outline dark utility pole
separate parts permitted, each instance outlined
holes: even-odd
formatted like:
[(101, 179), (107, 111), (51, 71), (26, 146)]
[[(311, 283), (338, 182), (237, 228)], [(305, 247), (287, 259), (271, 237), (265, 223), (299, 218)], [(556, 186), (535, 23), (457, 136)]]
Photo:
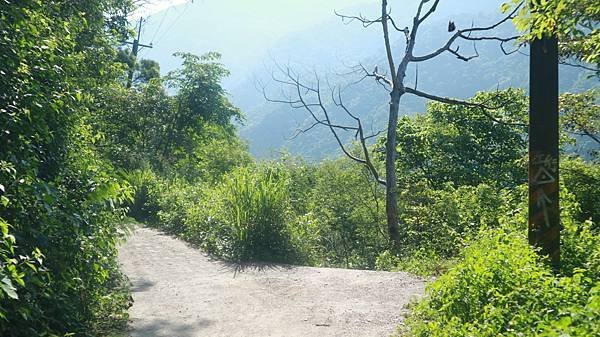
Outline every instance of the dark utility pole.
[(130, 88), (132, 84), (134, 71), (137, 60), (137, 54), (141, 47), (152, 48), (152, 44), (148, 45), (140, 44), (139, 41), (141, 38), (141, 31), (143, 22), (143, 18), (140, 18), (138, 29), (137, 36), (135, 37), (133, 42), (126, 41), (123, 43), (132, 44), (132, 53), (131, 51), (132, 58), (132, 62), (129, 70), (127, 84), (127, 88)]
[(559, 90), (558, 81), (558, 39), (554, 36), (536, 39), (531, 42), (530, 59), (530, 108), (529, 147), (529, 231), (528, 235), (530, 244), (541, 249), (541, 253), (550, 257), (551, 262), (555, 269), (560, 265), (560, 225), (559, 202), (559, 150), (558, 143), (559, 137), (558, 94)]

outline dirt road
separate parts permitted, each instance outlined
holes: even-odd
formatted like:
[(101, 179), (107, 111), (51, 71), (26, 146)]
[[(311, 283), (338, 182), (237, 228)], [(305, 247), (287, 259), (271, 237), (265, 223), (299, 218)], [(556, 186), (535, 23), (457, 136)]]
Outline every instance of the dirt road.
[(135, 233), (120, 250), (120, 261), (124, 271), (132, 282), (134, 303), (130, 310), (130, 336), (135, 337), (155, 337), (242, 336), (246, 337), (287, 336), (388, 336), (402, 320), (405, 313), (404, 305), (412, 298), (423, 294), (424, 282), (408, 274), (323, 268), (268, 266), (247, 268), (241, 271), (231, 265), (213, 260), (181, 241), (147, 228), (138, 228)]

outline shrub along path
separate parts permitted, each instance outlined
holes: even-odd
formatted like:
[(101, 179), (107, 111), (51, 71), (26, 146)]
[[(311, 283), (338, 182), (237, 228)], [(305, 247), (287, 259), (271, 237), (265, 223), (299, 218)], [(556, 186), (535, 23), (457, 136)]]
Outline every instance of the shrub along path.
[(126, 244), (120, 248), (120, 261), (124, 271), (131, 280), (134, 302), (130, 310), (130, 333), (132, 337), (167, 336), (172, 337), (221, 336), (389, 336), (401, 322), (406, 311), (403, 307), (413, 298), (422, 294), (424, 290), (424, 281), (405, 273), (397, 273), (321, 268), (259, 265), (244, 268), (214, 260), (180, 240), (147, 228), (137, 228)]

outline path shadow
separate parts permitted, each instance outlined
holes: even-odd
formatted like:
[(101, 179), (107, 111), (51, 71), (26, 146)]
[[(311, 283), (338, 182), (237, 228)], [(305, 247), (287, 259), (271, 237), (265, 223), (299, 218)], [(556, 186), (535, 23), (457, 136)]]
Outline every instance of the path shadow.
[(139, 278), (141, 279), (138, 279), (134, 282), (129, 282), (132, 284), (131, 289), (132, 292), (142, 292), (146, 291), (151, 288), (155, 285), (155, 284), (156, 283), (144, 278)]
[(232, 272), (235, 277), (238, 273), (249, 272), (260, 272), (278, 270), (292, 270), (301, 266), (298, 266), (280, 263), (266, 262), (255, 261), (249, 262), (237, 262), (223, 259), (209, 254), (203, 251), (199, 246), (184, 240), (175, 233), (171, 231), (167, 231), (154, 227), (141, 224), (139, 226), (148, 228), (154, 230), (161, 235), (170, 237), (183, 242), (189, 247), (197, 251), (207, 257), (209, 261), (217, 264), (221, 266), (220, 270), (225, 271)]
[(192, 337), (205, 336), (200, 332), (214, 323), (213, 321), (199, 318), (190, 323), (175, 322), (164, 319), (157, 319), (147, 322), (138, 321), (130, 325), (129, 336), (134, 337)]
[(298, 266), (277, 263), (263, 262), (234, 262), (216, 258), (210, 257), (211, 261), (216, 263), (220, 265), (220, 270), (224, 270), (226, 271), (233, 272), (235, 278), (238, 273), (251, 272), (259, 272), (285, 270), (292, 270), (297, 268)]

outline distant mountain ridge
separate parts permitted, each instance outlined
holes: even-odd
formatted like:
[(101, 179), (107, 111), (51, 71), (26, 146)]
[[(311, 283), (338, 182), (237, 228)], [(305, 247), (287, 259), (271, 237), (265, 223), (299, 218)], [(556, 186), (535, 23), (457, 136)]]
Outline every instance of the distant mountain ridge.
[[(479, 91), (500, 89), (510, 87), (521, 87), (526, 89), (528, 85), (528, 56), (518, 53), (507, 56), (502, 53), (497, 43), (478, 43), (477, 50), (480, 57), (468, 62), (458, 60), (454, 55), (446, 54), (419, 66), (419, 88), (442, 96), (462, 98), (469, 98)], [(315, 160), (337, 156), (341, 153), (328, 128), (318, 127), (291, 139), (299, 127), (306, 127), (310, 121), (308, 112), (293, 109), (283, 104), (269, 103), (260, 98), (261, 102), (254, 105), (244, 102), (240, 104), (249, 117), (246, 125), (240, 128), (240, 135), (249, 141), (252, 153), (258, 157), (275, 157), (280, 149)], [(366, 80), (344, 92), (345, 102), (351, 110), (370, 123), (374, 130), (382, 130), (387, 120), (388, 93), (373, 81)], [(447, 32), (438, 33), (431, 26), (447, 26), (448, 18), (434, 20), (432, 25), (422, 30), (419, 49), (422, 53), (437, 49), (447, 37)], [(590, 87), (590, 82), (586, 80), (586, 74), (577, 69), (562, 66), (561, 71), (561, 91), (580, 91)], [(368, 44), (366, 49), (371, 51), (370, 57), (366, 55), (361, 62), (370, 70), (376, 65), (381, 69), (386, 69), (386, 65), (380, 39), (376, 39), (375, 44)], [(401, 101), (401, 113), (410, 115), (424, 111), (426, 102), (422, 99), (407, 95)], [(259, 94), (251, 83), (249, 82), (232, 91), (234, 102), (239, 98)], [(509, 36), (514, 33), (512, 25), (508, 24), (501, 30), (502, 36)], [(314, 58), (310, 53), (305, 62), (296, 61), (297, 66), (315, 64)], [(416, 68), (411, 68), (407, 76), (409, 84), (414, 82)], [(462, 43), (461, 49), (468, 53), (473, 46)], [(329, 59), (320, 66), (324, 68), (334, 63)], [(271, 82), (271, 93), (277, 93), (277, 86)], [(486, 22), (492, 22), (495, 16), (488, 14)], [(331, 67), (329, 74), (343, 71)], [(344, 120), (344, 115), (333, 115), (339, 119)], [(326, 69), (320, 73), (325, 77), (327, 73)], [(351, 135), (347, 134), (346, 140), (351, 141)], [(300, 37), (290, 39), (299, 42)], [(263, 81), (269, 82), (268, 75)]]
[[(227, 54), (236, 52), (236, 48), (252, 48), (251, 40), (239, 45), (238, 38), (223, 37), (218, 45), (222, 46), (226, 64), (233, 71), (232, 78), (225, 85), (233, 102), (246, 113), (246, 124), (240, 127), (240, 135), (249, 142), (252, 153), (258, 157), (271, 157), (282, 149), (315, 160), (340, 155), (339, 149), (326, 128), (316, 128), (291, 140), (298, 127), (307, 126), (308, 114), (285, 105), (266, 102), (256, 83), (267, 84), (269, 94), (278, 94), (280, 89), (271, 78), (275, 63), (290, 66), (305, 75), (315, 71), (324, 78), (333, 79), (335, 83), (351, 82), (354, 76), (336, 76), (348, 72), (348, 67), (361, 63), (368, 68), (378, 65), (380, 69), (387, 69), (384, 60), (384, 49), (379, 24), (364, 29), (358, 22), (346, 24), (332, 13), (331, 19), (281, 37), (264, 50), (246, 51), (251, 57), (247, 60)], [(466, 63), (447, 53), (419, 66), (419, 88), (444, 96), (467, 98), (479, 91), (513, 86), (526, 88), (528, 83), (528, 56), (518, 53), (507, 56), (502, 54), (497, 43), (478, 43), (477, 48), (480, 57)], [(448, 21), (453, 20), (459, 28), (475, 24), (480, 25), (492, 23), (500, 17), (499, 6), (503, 1), (456, 0), (441, 2), (438, 10), (420, 32), (416, 52), (421, 53), (437, 49), (450, 35), (447, 31)], [(383, 127), (387, 119), (387, 92), (372, 81), (364, 81), (344, 91), (345, 103), (376, 130)], [(578, 91), (590, 87), (590, 82), (585, 80), (585, 74), (578, 69), (563, 67), (561, 71), (561, 91)], [(401, 9), (392, 0), (392, 13), (400, 27), (409, 25), (417, 2), (414, 0)], [(424, 111), (425, 101), (407, 95), (402, 101), (401, 113), (410, 115)], [(361, 13), (370, 17), (376, 17), (380, 9), (378, 3), (339, 10), (345, 14), (354, 15)], [(168, 69), (173, 67), (173, 59), (161, 53), (148, 55), (157, 60)], [(499, 35), (509, 36), (515, 32), (510, 22), (499, 29)], [(395, 48), (401, 57), (402, 34), (396, 32)], [(410, 83), (415, 76), (415, 68), (411, 68), (407, 75)], [(472, 51), (472, 45), (462, 43), (461, 50)], [(343, 120), (344, 115), (334, 113), (334, 118)], [(191, 21), (178, 29), (190, 29)], [(208, 40), (216, 38), (211, 35)], [(352, 139), (348, 134), (346, 140)]]

